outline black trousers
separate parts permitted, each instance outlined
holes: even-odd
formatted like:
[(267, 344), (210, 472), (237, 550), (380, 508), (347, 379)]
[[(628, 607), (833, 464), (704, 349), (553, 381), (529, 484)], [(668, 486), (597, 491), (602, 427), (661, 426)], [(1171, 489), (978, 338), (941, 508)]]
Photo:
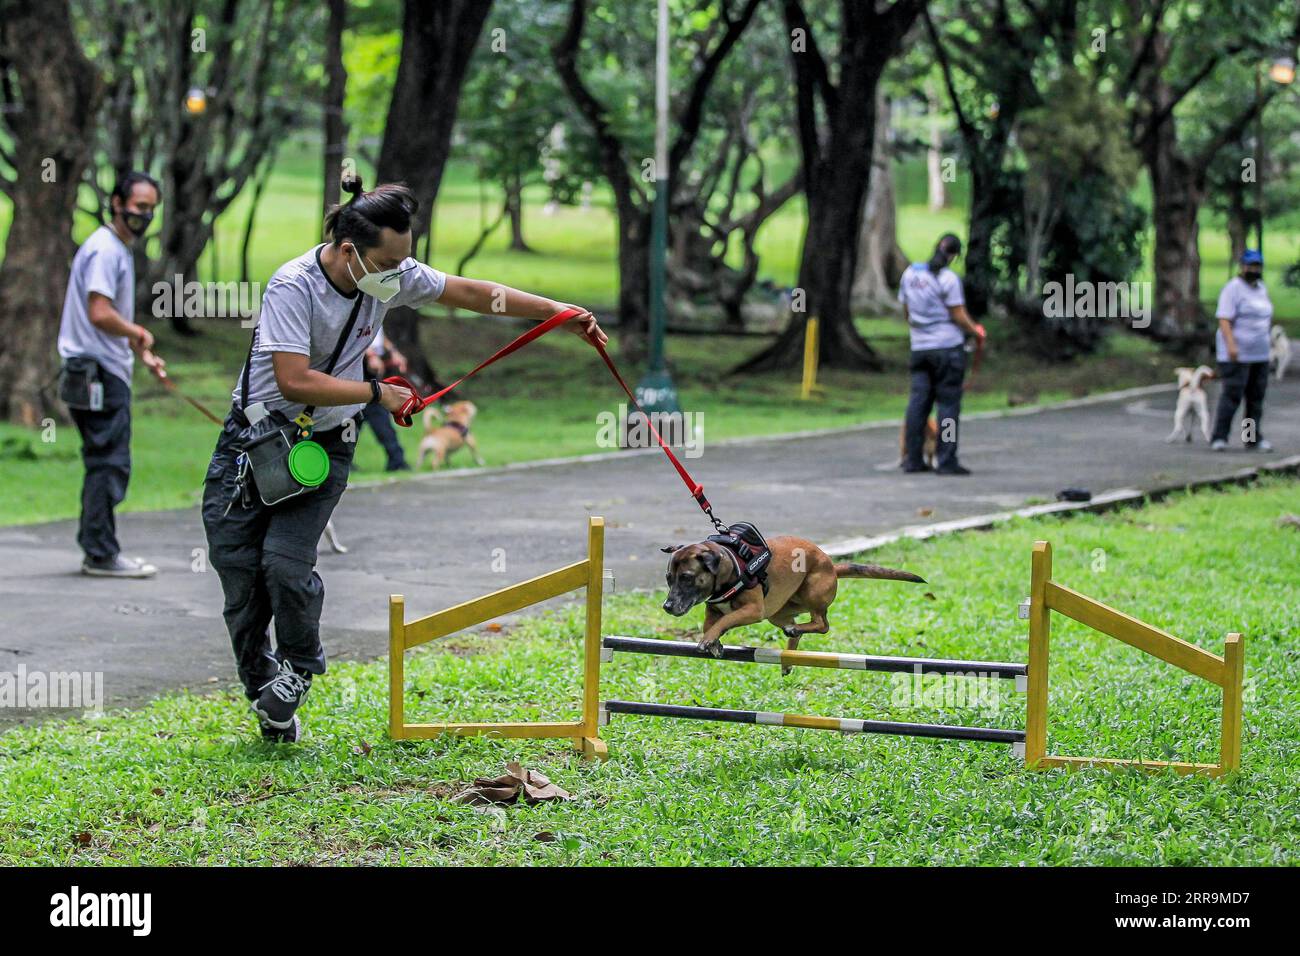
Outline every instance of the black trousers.
[(1243, 445), (1252, 446), (1262, 437), (1261, 424), (1269, 370), (1267, 361), (1259, 362), (1218, 362), (1218, 374), (1222, 384), (1217, 404), (1212, 440), (1228, 440), (1233, 419), (1244, 397), (1246, 409), (1242, 420), (1244, 437), (1246, 421), (1254, 421), (1251, 439), (1247, 442), (1243, 436)]
[(939, 437), (937, 442), (935, 468), (941, 470), (957, 465), (957, 434), (966, 362), (965, 348), (958, 346), (953, 348), (912, 351), (910, 357), (911, 390), (905, 418), (905, 466), (922, 467), (925, 424), (935, 406)]
[(385, 451), (387, 458), (386, 470), (391, 471), (399, 470), (406, 467), (407, 463), (391, 414), (380, 404), (369, 403), (363, 407), (363, 419), (372, 429)]
[(130, 476), (131, 392), (127, 383), (101, 368), (100, 379), (103, 385), (103, 408), (99, 411), (68, 409), (81, 436), (84, 470), (78, 543), (88, 558), (106, 560), (118, 556), (120, 548), (116, 535), (114, 508), (125, 498)]
[[(327, 663), (318, 628), (326, 589), (315, 569), (318, 541), (346, 486), (356, 441), (344, 441), (345, 432), (355, 439), (355, 423), (312, 435), (330, 456), (330, 474), (320, 487), (269, 508), (254, 494), (252, 506), (245, 508), (237, 498), (238, 436), (247, 423), (241, 412), (232, 410), (218, 439), (205, 480), (202, 514), (209, 550), (209, 563), (218, 572), (224, 595), (224, 614), (241, 681), (249, 698), (276, 675), (281, 659), (312, 674), (324, 674)], [(275, 621), (276, 648), (273, 652), (268, 628)]]

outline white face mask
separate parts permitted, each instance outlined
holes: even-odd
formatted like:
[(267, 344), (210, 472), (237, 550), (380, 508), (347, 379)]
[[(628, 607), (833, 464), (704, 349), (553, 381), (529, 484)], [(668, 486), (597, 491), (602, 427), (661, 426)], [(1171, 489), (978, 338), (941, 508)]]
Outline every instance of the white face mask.
[(372, 271), (367, 268), (363, 257), (357, 254), (363, 273), (359, 279), (353, 274), (350, 263), (346, 263), (350, 276), (363, 294), (370, 295), (385, 304), (398, 294), (401, 287), (400, 276), (404, 270), (399, 268), (383, 271)]

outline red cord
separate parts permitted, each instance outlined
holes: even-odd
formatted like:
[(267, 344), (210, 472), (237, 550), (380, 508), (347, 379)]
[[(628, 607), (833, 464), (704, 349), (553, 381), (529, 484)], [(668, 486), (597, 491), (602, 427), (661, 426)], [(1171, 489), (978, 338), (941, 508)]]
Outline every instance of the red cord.
[[(396, 423), (403, 427), (411, 427), (413, 416), (454, 389), (486, 367), (507, 356), (580, 314), (581, 310), (569, 308), (557, 313), (541, 323), (531, 328), (488, 358), (458, 380), (427, 397), (420, 398), (411, 383), (401, 376), (393, 376), (383, 379), (385, 383), (404, 387), (412, 391), (412, 397), (393, 414)], [(711, 507), (703, 493), (703, 486), (694, 480), (671, 449), (664, 441), (648, 415), (644, 412), (603, 345), (589, 339), (614, 378), (626, 394), (634, 407), (644, 418), (656, 441), (670, 461), (698, 504), (712, 520)]]

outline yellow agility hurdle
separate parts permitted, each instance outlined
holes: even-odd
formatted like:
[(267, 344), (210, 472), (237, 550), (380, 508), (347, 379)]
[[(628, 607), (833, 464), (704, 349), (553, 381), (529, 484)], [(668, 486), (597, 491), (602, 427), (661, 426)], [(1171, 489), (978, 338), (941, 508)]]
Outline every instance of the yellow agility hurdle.
[[(411, 622), (405, 622), (404, 596), (390, 595), (389, 700), (389, 736), (395, 739), (431, 738), (446, 734), (469, 736), (486, 735), (507, 738), (572, 738), (575, 746), (585, 757), (606, 759), (607, 749), (598, 732), (599, 683), (604, 523), (602, 516), (589, 518), (587, 559)], [(583, 708), (582, 720), (574, 722), (532, 722), (407, 724), (404, 715), (404, 651), (475, 625), (584, 587), (586, 596)]]
[[(1222, 658), (1051, 580), (1052, 560), (1050, 543), (1037, 541), (1031, 558), (1031, 594), (1019, 611), (1029, 621), (1028, 664), (846, 654), (728, 646), (717, 659), (688, 642), (601, 636), (601, 616), (604, 519), (592, 516), (588, 528), (588, 557), (584, 560), (443, 611), (406, 623), (402, 595), (390, 596), (390, 736), (396, 739), (429, 738), (445, 734), (498, 736), (504, 738), (571, 738), (584, 757), (606, 759), (609, 752), (598, 731), (614, 715), (636, 715), (1009, 744), (1029, 769), (1125, 768), (1218, 776), (1240, 768), (1245, 645), (1240, 634), (1228, 633)], [(873, 671), (981, 675), (1015, 681), (1016, 690), (1026, 692), (1026, 729), (1018, 730), (809, 716), (600, 699), (600, 669), (618, 652), (748, 663)], [(1049, 755), (1046, 751), (1050, 630), (1053, 610), (1223, 688), (1220, 760), (1214, 764)], [(404, 718), (404, 652), (411, 648), (585, 586), (586, 610), (582, 719), (572, 722), (461, 723), (406, 724)]]

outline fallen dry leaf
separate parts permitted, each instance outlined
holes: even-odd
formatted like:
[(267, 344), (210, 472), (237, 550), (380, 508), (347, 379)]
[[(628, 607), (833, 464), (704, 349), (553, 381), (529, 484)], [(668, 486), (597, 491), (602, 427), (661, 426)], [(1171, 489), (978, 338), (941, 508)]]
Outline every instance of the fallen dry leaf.
[(572, 798), (569, 793), (552, 782), (544, 774), (523, 768), (518, 762), (508, 762), (506, 775), (495, 778), (476, 778), (472, 785), (452, 798), (454, 802), (462, 802), (480, 806), (495, 804), (514, 804), (522, 794), (526, 802), (530, 804), (550, 800), (566, 800)]
[(927, 517), (933, 515), (935, 509), (928, 507), (917, 508), (917, 515), (923, 517)]
[(352, 748), (352, 752), (359, 755), (369, 756), (373, 749), (373, 746), (363, 739), (360, 744)]
[(502, 625), (496, 622), (492, 622), (485, 625), (485, 630), (492, 632), (500, 632), (502, 629)]

